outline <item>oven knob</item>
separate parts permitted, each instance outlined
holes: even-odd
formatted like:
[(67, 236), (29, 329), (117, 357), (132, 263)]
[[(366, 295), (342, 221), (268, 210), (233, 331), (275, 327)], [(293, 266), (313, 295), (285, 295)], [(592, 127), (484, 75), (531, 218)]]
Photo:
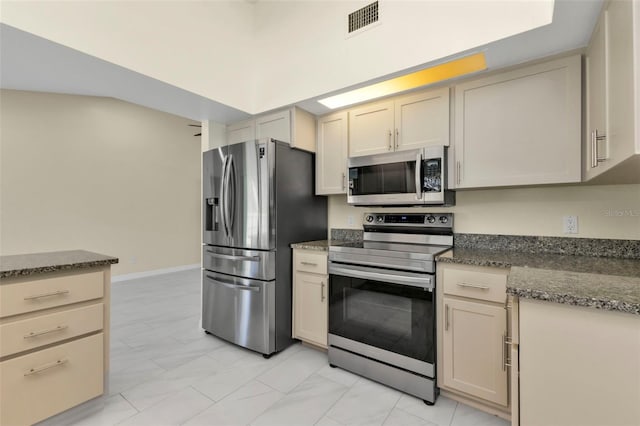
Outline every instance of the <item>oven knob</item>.
[(446, 216), (440, 216), (439, 220), (440, 220), (441, 223), (446, 224), (448, 221), (448, 217)]
[(365, 219), (366, 221), (370, 223), (373, 222), (374, 219), (373, 215), (367, 215)]
[(383, 216), (377, 216), (376, 218), (376, 222), (378, 223), (382, 223), (384, 220)]
[(427, 219), (428, 222), (431, 223), (435, 223), (436, 219), (434, 216), (428, 216)]

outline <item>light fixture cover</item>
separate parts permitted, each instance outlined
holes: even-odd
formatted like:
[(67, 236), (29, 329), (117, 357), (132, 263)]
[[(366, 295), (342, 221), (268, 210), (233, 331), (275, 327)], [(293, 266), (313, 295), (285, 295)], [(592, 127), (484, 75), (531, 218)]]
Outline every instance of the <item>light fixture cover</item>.
[(484, 53), (480, 52), (405, 75), (325, 98), (317, 101), (327, 107), (333, 109), (369, 100), (409, 90), (486, 69), (486, 62)]

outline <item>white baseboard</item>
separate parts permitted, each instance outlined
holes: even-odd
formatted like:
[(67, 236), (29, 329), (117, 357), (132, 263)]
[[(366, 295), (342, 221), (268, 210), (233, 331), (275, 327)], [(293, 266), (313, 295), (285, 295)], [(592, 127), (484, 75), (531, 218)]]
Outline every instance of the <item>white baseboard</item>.
[(112, 276), (112, 283), (153, 276), (169, 273), (201, 268), (201, 264), (193, 264), (191, 265), (186, 265), (168, 268), (146, 271), (120, 275)]

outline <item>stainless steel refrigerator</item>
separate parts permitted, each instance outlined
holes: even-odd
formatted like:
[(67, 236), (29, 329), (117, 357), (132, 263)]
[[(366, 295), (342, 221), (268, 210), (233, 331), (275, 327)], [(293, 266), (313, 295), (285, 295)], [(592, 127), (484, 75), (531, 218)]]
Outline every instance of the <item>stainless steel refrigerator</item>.
[(202, 326), (208, 333), (268, 356), (285, 348), (292, 343), (292, 259), (290, 243), (327, 238), (327, 212), (326, 197), (314, 196), (314, 154), (292, 148), (287, 144), (269, 138), (215, 148), (203, 154), (203, 227)]

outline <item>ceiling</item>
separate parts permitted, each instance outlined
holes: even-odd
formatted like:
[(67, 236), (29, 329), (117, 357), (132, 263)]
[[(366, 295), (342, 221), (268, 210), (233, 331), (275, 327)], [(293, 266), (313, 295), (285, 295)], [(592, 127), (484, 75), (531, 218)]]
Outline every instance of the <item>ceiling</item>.
[[(199, 121), (212, 120), (223, 124), (250, 117), (248, 113), (161, 81), (34, 35), (0, 22), (0, 88), (11, 89), (112, 97)], [(602, 6), (602, 0), (556, 0), (551, 24), (484, 45), (473, 51), (484, 50), (489, 69), (497, 69), (583, 47), (587, 44)], [(301, 99), (295, 104), (317, 115), (331, 111), (319, 103), (317, 99), (349, 89), (358, 87), (406, 72), (443, 62), (449, 58), (440, 59), (393, 74), (383, 76), (309, 99)]]

